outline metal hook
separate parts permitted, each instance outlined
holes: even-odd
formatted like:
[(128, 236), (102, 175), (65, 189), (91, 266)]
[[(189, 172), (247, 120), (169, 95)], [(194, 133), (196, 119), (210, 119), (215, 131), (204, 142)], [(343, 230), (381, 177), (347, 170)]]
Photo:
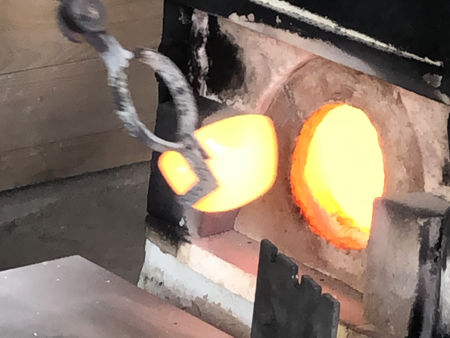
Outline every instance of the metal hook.
[[(191, 206), (218, 187), (217, 182), (206, 163), (206, 154), (198, 143), (193, 135), (198, 122), (198, 108), (191, 87), (183, 74), (175, 64), (167, 57), (151, 49), (138, 49), (133, 53), (123, 48), (115, 38), (105, 31), (106, 12), (100, 0), (62, 0), (57, 15), (59, 25), (64, 35), (71, 41), (80, 42), (82, 36), (98, 51), (104, 62), (108, 72), (108, 84), (112, 90), (117, 115), (122, 121), (130, 135), (137, 138), (153, 150), (160, 152), (175, 150), (183, 155), (199, 178), (199, 182), (186, 194), (179, 197), (182, 204)], [(163, 80), (172, 96), (178, 116), (178, 135), (180, 142), (169, 142), (153, 134), (139, 118), (132, 100), (128, 85), (128, 78), (126, 72), (130, 61), (134, 58), (152, 67)]]

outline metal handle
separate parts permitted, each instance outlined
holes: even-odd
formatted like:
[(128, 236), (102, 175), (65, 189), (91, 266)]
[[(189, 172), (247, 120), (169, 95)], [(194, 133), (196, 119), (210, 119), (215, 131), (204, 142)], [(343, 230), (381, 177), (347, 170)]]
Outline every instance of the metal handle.
[[(82, 36), (98, 51), (104, 62), (108, 72), (108, 84), (112, 90), (117, 115), (121, 120), (130, 135), (139, 139), (150, 148), (159, 152), (174, 150), (179, 151), (186, 159), (199, 178), (199, 182), (186, 194), (180, 197), (180, 203), (187, 205), (192, 205), (211, 192), (217, 187), (217, 181), (209, 169), (205, 161), (207, 156), (193, 135), (198, 122), (198, 110), (192, 89), (182, 72), (169, 58), (151, 49), (138, 49), (133, 53), (123, 48), (115, 38), (106, 32), (106, 12), (100, 0), (61, 0), (57, 16), (59, 25), (64, 35), (72, 41), (80, 42)], [(153, 134), (139, 118), (129, 90), (126, 71), (132, 59), (136, 59), (153, 68), (165, 83), (173, 99), (178, 118), (177, 142), (169, 142)]]

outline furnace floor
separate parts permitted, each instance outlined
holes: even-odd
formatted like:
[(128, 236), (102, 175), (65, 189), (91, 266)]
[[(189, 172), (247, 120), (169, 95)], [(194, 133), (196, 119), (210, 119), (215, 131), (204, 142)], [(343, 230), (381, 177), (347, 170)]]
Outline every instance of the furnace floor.
[(150, 166), (147, 162), (133, 165), (42, 184), (0, 193), (0, 270), (4, 270), (71, 255), (80, 255), (135, 284), (137, 283), (144, 259), (146, 199)]

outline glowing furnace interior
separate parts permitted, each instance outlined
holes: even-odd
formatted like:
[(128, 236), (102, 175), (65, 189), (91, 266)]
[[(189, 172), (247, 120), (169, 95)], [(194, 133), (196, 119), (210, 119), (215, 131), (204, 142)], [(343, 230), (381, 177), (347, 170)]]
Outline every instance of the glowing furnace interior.
[(309, 222), (311, 229), (317, 234), (339, 247), (349, 249), (362, 249), (366, 247), (369, 236), (372, 217), (374, 199), (383, 195), (385, 178), (382, 152), (377, 131), (365, 113), (361, 110), (346, 104), (330, 104), (324, 106), (313, 114), (305, 123), (297, 140), (293, 155), (291, 171), (291, 186), (295, 201), (301, 208)]

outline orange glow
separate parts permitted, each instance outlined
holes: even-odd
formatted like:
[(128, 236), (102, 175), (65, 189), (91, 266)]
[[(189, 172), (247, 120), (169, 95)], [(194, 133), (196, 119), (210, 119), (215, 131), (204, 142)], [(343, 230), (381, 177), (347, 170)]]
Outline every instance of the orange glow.
[[(203, 127), (195, 131), (195, 136), (209, 157), (206, 163), (218, 182), (218, 188), (203, 198), (194, 205), (196, 209), (206, 212), (220, 212), (238, 208), (260, 197), (271, 188), (277, 175), (278, 153), (277, 139), (272, 120), (264, 115), (240, 115), (222, 120)], [(173, 190), (179, 195), (185, 194), (197, 183), (199, 179), (183, 156), (175, 151), (168, 151), (161, 155), (158, 164), (163, 175)]]
[(365, 113), (361, 110), (345, 104), (324, 106), (310, 117), (303, 127), (293, 154), (293, 161), (291, 169), (291, 184), (294, 197), (308, 220), (313, 231), (336, 246), (347, 249), (362, 249), (366, 247), (370, 232), (374, 199), (383, 195), (385, 177), (382, 151), (379, 144), (377, 131)]

